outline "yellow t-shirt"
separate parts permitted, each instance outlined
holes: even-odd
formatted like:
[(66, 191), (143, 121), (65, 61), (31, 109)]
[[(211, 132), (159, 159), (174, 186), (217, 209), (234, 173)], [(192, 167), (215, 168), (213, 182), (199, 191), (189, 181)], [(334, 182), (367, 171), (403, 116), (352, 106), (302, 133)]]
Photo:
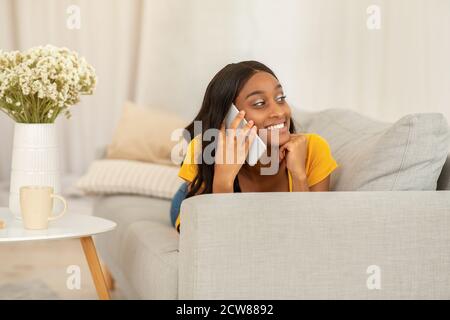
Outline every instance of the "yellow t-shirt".
[[(333, 157), (329, 146), (325, 139), (319, 135), (314, 133), (305, 133), (307, 140), (306, 171), (308, 186), (310, 187), (320, 182), (339, 166)], [(192, 182), (197, 174), (197, 167), (196, 160), (201, 153), (200, 135), (198, 135), (189, 143), (184, 161), (179, 171), (178, 176), (188, 182)], [(288, 169), (288, 174), (289, 192), (292, 192), (292, 178)], [(180, 215), (179, 214), (174, 225), (178, 229), (180, 222)]]

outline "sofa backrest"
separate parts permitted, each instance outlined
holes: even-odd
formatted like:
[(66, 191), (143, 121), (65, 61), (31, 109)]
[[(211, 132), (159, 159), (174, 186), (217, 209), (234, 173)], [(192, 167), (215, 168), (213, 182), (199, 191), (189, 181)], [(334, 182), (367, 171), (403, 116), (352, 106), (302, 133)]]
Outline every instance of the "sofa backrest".
[[(331, 174), (330, 190), (337, 191), (392, 191), (448, 189), (450, 184), (450, 164), (448, 156), (450, 149), (450, 130), (448, 123), (442, 113), (419, 113), (406, 115), (393, 123), (380, 121), (347, 109), (328, 109), (316, 112), (311, 112), (292, 109), (292, 115), (298, 132), (318, 133), (329, 143), (334, 158), (340, 166)], [(443, 165), (447, 161), (446, 165), (443, 171)]]
[(447, 157), (446, 161), (439, 177), (439, 179), (437, 185), (437, 190), (450, 190), (450, 153)]

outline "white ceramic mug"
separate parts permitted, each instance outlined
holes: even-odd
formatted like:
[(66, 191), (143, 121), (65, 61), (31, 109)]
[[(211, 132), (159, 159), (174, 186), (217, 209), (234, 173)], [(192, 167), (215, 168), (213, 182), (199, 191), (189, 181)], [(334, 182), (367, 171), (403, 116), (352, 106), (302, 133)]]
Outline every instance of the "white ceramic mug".
[[(53, 187), (49, 186), (22, 186), (20, 189), (20, 204), (23, 223), (25, 228), (35, 230), (48, 228), (48, 222), (59, 218), (63, 216), (67, 209), (67, 205), (66, 201), (63, 197), (53, 193)], [(63, 202), (64, 207), (61, 213), (55, 216), (52, 216), (53, 206), (53, 197)]]

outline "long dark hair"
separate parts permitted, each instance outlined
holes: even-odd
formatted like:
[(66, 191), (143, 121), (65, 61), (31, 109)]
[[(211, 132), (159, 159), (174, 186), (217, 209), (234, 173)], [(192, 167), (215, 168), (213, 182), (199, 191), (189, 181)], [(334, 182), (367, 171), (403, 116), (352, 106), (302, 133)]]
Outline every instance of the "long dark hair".
[[(201, 121), (202, 125), (202, 134), (207, 130), (212, 128), (219, 129), (231, 105), (239, 94), (241, 90), (248, 80), (257, 72), (261, 71), (269, 73), (277, 79), (278, 79), (272, 70), (260, 62), (254, 61), (243, 61), (243, 62), (228, 64), (216, 74), (208, 85), (205, 93), (201, 108), (194, 120), (185, 128), (189, 132), (190, 137), (194, 138), (194, 121)], [(199, 172), (192, 182), (191, 189), (186, 196), (186, 198), (196, 195), (204, 182), (205, 188), (198, 194), (205, 194), (212, 193), (212, 189), (214, 173), (214, 164), (208, 164), (197, 159), (196, 164)], [(295, 129), (292, 117), (290, 123), (290, 132), (294, 133)], [(201, 146), (201, 157), (206, 146), (203, 142), (203, 139), (200, 139), (202, 147)], [(215, 156), (215, 151), (211, 151), (212, 156)], [(218, 141), (214, 141), (214, 149)]]

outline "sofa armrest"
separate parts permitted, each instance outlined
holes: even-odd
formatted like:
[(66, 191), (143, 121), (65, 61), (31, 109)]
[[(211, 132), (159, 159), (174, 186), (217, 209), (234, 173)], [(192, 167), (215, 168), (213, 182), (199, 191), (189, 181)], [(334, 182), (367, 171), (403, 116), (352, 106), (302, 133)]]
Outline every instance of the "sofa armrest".
[(385, 191), (379, 192), (298, 192), (214, 194), (197, 196), (186, 200), (182, 203), (179, 266), (179, 299), (391, 299), (450, 298), (450, 191)]

